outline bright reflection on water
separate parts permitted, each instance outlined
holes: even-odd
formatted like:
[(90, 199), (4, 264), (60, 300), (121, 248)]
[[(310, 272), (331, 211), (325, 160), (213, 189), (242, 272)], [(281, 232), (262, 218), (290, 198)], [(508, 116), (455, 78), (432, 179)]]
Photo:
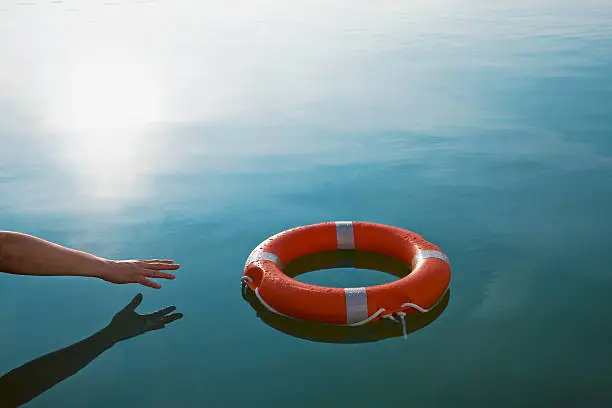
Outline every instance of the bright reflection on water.
[[(164, 406), (370, 407), (375, 406), (610, 406), (609, 294), (612, 287), (608, 262), (612, 200), (612, 6), (604, 0), (527, 2), (359, 1), (87, 1), (65, 0), (61, 2), (0, 2), (0, 228), (24, 231), (111, 258), (171, 257), (182, 263), (180, 277), (157, 292), (144, 290), (143, 308), (153, 310), (174, 303), (186, 317), (163, 332), (145, 335), (110, 349), (82, 371), (35, 400), (31, 406), (91, 407)], [(262, 239), (291, 226), (346, 218), (398, 225), (421, 233), (448, 252), (453, 266), (452, 298), (438, 320), (409, 337), (359, 345), (329, 345), (299, 340), (266, 327), (242, 300), (237, 283), (245, 257)], [(0, 275), (1, 372), (76, 341), (101, 327), (141, 289), (76, 279), (34, 279)], [(318, 284), (354, 286), (385, 281), (386, 277), (345, 271), (313, 274)]]

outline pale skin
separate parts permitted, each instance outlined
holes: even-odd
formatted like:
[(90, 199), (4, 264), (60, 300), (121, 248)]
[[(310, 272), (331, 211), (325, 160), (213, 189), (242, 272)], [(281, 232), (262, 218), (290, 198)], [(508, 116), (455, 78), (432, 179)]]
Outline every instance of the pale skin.
[(163, 271), (171, 271), (179, 269), (179, 265), (170, 260), (157, 259), (145, 260), (111, 260), (96, 256), (89, 253), (72, 249), (29, 235), (17, 232), (0, 231), (0, 271), (13, 274), (44, 276), (78, 276), (99, 278), (112, 283), (119, 284), (136, 283), (159, 290), (162, 285), (150, 279), (174, 279), (176, 275)]

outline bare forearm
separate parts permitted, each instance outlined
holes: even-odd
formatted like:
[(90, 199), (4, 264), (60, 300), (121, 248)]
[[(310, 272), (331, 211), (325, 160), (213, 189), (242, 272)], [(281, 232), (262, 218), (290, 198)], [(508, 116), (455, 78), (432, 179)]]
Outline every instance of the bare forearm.
[(149, 279), (151, 278), (174, 279), (176, 275), (161, 271), (178, 269), (179, 265), (170, 260), (109, 260), (84, 252), (67, 248), (39, 238), (21, 233), (15, 232), (0, 231), (0, 272), (5, 272), (24, 275), (55, 276), (80, 276), (101, 278), (109, 282), (120, 284), (129, 283), (137, 283), (157, 289), (161, 288), (160, 284)]
[(61, 275), (70, 276), (84, 276), (99, 277), (100, 272), (104, 267), (106, 260), (87, 253), (67, 248), (36, 237), (20, 233), (0, 231), (0, 271), (16, 274), (28, 275), (55, 276)]

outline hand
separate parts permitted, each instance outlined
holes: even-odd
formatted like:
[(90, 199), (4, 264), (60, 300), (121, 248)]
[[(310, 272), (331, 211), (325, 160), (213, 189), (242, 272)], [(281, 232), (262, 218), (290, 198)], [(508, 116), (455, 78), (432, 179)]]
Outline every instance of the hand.
[(160, 272), (163, 270), (175, 270), (180, 267), (171, 260), (126, 260), (114, 261), (110, 260), (106, 261), (99, 274), (101, 278), (109, 282), (118, 284), (137, 283), (156, 289), (160, 289), (161, 285), (147, 278), (175, 279), (175, 275), (170, 273)]
[(183, 314), (179, 313), (168, 314), (174, 311), (176, 307), (172, 306), (165, 308), (153, 313), (141, 315), (134, 311), (140, 304), (143, 298), (142, 294), (138, 294), (133, 299), (126, 307), (116, 314), (110, 323), (104, 330), (106, 334), (110, 336), (113, 342), (116, 342), (131, 338), (149, 331), (162, 329), (167, 325), (183, 317)]

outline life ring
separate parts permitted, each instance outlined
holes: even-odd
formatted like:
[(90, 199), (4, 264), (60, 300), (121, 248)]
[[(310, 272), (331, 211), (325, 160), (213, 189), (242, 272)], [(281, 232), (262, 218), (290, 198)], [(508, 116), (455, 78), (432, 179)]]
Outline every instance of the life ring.
[[(402, 316), (418, 311), (424, 313), (432, 309), (443, 297), (449, 287), (451, 274), (448, 257), (436, 246), (415, 233), (394, 226), (365, 222), (328, 222), (289, 229), (266, 239), (253, 250), (246, 261), (242, 279), (255, 294), (261, 303), (274, 313), (293, 318), (323, 323), (358, 326), (386, 317)], [(312, 285), (295, 280), (283, 273), (282, 268), (291, 261), (308, 254), (339, 249), (354, 249), (381, 253), (402, 261), (412, 267), (412, 272), (403, 278), (389, 283), (375, 286), (355, 288), (337, 288)]]
[[(415, 332), (431, 324), (443, 313), (447, 306), (450, 298), (450, 290), (446, 292), (441, 301), (427, 313), (420, 313), (408, 315), (405, 319), (406, 330), (403, 334), (403, 327), (388, 319), (384, 319), (365, 325), (355, 327), (343, 325), (333, 325), (290, 318), (272, 312), (260, 302), (252, 290), (245, 290), (243, 294), (244, 298), (255, 311), (257, 315), (265, 324), (278, 331), (291, 336), (309, 341), (329, 343), (369, 343), (402, 336)], [(352, 250), (326, 251), (304, 256), (290, 262), (282, 271), (291, 278), (314, 270), (347, 267), (353, 267), (381, 271), (402, 278), (411, 272), (409, 266), (396, 259), (378, 253)]]

